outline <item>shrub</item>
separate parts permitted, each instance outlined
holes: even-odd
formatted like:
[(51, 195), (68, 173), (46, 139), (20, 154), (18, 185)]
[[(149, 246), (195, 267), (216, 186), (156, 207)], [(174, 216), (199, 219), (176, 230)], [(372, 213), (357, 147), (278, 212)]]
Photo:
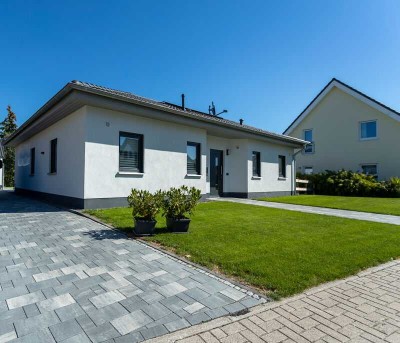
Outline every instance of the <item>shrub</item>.
[(193, 214), (193, 212), (201, 197), (201, 191), (194, 187), (190, 188), (186, 186), (182, 186), (179, 188), (173, 188), (163, 193), (163, 202), (162, 200), (163, 215), (168, 218), (179, 219), (184, 219)]
[(344, 170), (334, 171), (326, 170), (325, 172), (309, 175), (303, 175), (302, 177), (309, 180), (315, 194), (330, 195), (353, 196), (370, 196), (393, 197), (400, 196), (400, 178), (393, 178), (388, 181), (377, 181), (373, 176)]
[(130, 207), (132, 207), (132, 214), (134, 219), (153, 221), (160, 210), (162, 203), (163, 194), (160, 190), (153, 194), (146, 190), (142, 190), (132, 189), (131, 193), (127, 199)]
[(398, 177), (392, 177), (387, 181), (385, 182), (385, 186), (387, 194), (392, 197), (400, 197), (400, 178)]

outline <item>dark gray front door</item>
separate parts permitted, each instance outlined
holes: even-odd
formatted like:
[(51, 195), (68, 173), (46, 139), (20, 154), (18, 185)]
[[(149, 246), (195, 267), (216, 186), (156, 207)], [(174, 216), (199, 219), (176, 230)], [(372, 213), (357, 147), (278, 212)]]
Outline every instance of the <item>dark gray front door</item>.
[(223, 189), (223, 150), (217, 150), (211, 149), (210, 152), (210, 195), (222, 195)]

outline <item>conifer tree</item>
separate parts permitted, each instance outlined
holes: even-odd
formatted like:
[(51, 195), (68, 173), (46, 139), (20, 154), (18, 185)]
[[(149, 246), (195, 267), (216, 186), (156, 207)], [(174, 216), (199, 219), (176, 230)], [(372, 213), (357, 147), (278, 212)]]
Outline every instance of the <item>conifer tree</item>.
[[(14, 185), (15, 149), (7, 146), (4, 150), (3, 164), (4, 180), (4, 186), (9, 187), (13, 187)], [(10, 105), (7, 106), (7, 114), (4, 120), (0, 124), (0, 141), (13, 133), (17, 130), (17, 125), (16, 121), (17, 119), (15, 114), (12, 110)]]

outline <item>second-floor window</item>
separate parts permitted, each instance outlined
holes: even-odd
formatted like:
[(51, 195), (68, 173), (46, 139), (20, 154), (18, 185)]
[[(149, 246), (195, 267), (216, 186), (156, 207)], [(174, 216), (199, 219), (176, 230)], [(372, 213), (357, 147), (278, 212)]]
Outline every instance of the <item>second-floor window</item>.
[(361, 140), (365, 140), (377, 138), (377, 124), (376, 120), (372, 121), (360, 122), (360, 138)]
[(308, 130), (304, 130), (304, 140), (311, 142), (309, 145), (308, 143), (304, 149), (304, 153), (313, 153), (314, 151), (313, 134), (313, 130), (311, 129), (306, 129)]

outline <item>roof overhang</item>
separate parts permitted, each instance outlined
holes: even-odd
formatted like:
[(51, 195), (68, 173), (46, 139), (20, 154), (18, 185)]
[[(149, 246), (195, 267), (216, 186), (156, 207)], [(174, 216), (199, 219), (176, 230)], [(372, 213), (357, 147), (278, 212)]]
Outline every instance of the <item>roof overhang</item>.
[(311, 102), (305, 109), (290, 125), (283, 133), (285, 135), (290, 135), (293, 131), (309, 114), (323, 99), (331, 90), (335, 87), (359, 100), (377, 110), (387, 115), (391, 118), (399, 122), (400, 122), (400, 113), (394, 110), (370, 97), (355, 89), (336, 79), (332, 79), (322, 90)]
[(104, 108), (151, 118), (183, 124), (206, 129), (208, 133), (230, 138), (248, 138), (266, 141), (277, 144), (287, 145), (296, 148), (304, 146), (306, 142), (300, 139), (267, 132), (244, 125), (238, 127), (238, 124), (208, 115), (194, 115), (190, 112), (173, 107), (164, 106), (158, 102), (141, 100), (145, 98), (130, 98), (122, 95), (114, 94), (97, 89), (91, 89), (79, 83), (70, 82), (62, 89), (42, 107), (29, 119), (12, 135), (5, 140), (5, 145), (12, 146), (16, 146), (41, 131), (78, 109), (84, 106), (90, 106)]

